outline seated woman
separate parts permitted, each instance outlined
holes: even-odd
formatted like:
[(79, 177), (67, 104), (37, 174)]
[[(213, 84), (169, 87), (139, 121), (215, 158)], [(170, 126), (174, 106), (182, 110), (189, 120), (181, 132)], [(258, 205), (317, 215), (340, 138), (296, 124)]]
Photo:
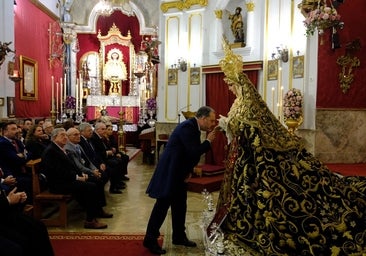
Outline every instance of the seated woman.
[(37, 124), (38, 125), (33, 125), (28, 131), (25, 140), (25, 146), (28, 152), (28, 159), (36, 159), (41, 158), (42, 154), (44, 151), (47, 145), (46, 138), (47, 140), (48, 136), (44, 134), (42, 126)]
[(271, 112), (249, 79), (242, 71), (242, 59), (234, 54), (224, 41), (225, 57), (220, 64), (226, 76), (225, 80), (237, 97), (232, 105), (227, 118), (223, 117), (219, 120), (220, 125), (225, 131), (230, 143), (228, 151), (225, 175), (219, 196), (218, 209), (227, 208), (228, 213), (221, 227), (227, 242), (252, 255), (360, 255), (366, 252), (365, 230), (366, 226), (366, 179), (359, 177), (343, 177), (330, 171), (325, 165), (306, 150), (299, 137), (291, 135)]

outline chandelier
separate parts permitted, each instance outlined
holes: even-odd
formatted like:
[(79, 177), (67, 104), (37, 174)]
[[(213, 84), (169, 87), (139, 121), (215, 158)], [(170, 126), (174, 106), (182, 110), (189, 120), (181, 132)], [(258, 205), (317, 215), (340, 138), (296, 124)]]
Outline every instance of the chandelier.
[(96, 13), (102, 16), (109, 16), (113, 13), (114, 9), (119, 9), (125, 14), (129, 16), (133, 15), (133, 10), (129, 3), (129, 0), (99, 0), (98, 4), (95, 7)]
[(113, 12), (113, 7), (111, 3), (107, 0), (100, 0), (98, 4), (95, 7), (97, 13), (102, 16), (110, 16)]

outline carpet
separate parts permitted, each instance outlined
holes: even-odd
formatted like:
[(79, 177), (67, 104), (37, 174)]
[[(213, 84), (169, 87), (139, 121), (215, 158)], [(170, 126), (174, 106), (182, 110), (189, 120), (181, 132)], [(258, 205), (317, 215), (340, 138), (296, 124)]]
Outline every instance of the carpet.
[(213, 192), (218, 190), (220, 189), (224, 174), (220, 174), (220, 175), (211, 176), (193, 177), (188, 180), (188, 191), (199, 193), (200, 193), (205, 189), (209, 192)]
[[(102, 233), (94, 232), (96, 233), (82, 232), (57, 232), (49, 234), (53, 248), (54, 248), (55, 256), (77, 256), (81, 255), (96, 256), (104, 255), (111, 256), (118, 256), (122, 255), (127, 256), (148, 256), (152, 255), (142, 244), (144, 236), (143, 234), (118, 234)], [(164, 244), (162, 236), (158, 241), (160, 245)]]
[(366, 176), (366, 163), (344, 164), (346, 163), (328, 163), (330, 164), (325, 164), (331, 171), (339, 173), (345, 176)]

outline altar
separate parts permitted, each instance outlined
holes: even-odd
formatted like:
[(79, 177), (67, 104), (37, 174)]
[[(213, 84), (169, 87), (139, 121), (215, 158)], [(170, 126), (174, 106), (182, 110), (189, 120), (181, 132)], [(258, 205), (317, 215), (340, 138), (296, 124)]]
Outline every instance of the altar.
[(124, 123), (137, 124), (139, 119), (139, 107), (140, 103), (139, 100), (139, 96), (122, 96), (93, 95), (89, 95), (87, 98), (86, 121), (89, 121), (97, 119), (101, 117), (101, 110), (104, 109), (107, 111), (107, 115), (116, 118), (120, 118), (119, 114), (122, 107), (122, 112), (124, 112), (123, 120), (124, 118)]

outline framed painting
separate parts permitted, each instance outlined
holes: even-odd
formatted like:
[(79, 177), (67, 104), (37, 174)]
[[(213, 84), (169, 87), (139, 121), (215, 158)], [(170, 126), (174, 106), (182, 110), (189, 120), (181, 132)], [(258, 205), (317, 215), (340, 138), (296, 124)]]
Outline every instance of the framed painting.
[(10, 118), (14, 118), (15, 116), (15, 97), (7, 97), (7, 116)]
[(278, 60), (269, 60), (268, 63), (268, 80), (277, 80), (278, 78)]
[(38, 98), (38, 62), (32, 59), (21, 55), (20, 58), (20, 72), (23, 79), (21, 80), (20, 85), (20, 99), (23, 100), (37, 100)]
[(301, 56), (297, 56), (293, 57), (293, 77), (294, 79), (299, 78), (303, 78), (304, 76), (304, 57), (303, 55)]
[(0, 106), (4, 106), (4, 98), (2, 96), (0, 99)]
[(168, 69), (168, 85), (177, 85), (178, 79), (178, 69)]
[(190, 81), (191, 85), (199, 85), (200, 83), (200, 69), (199, 67), (195, 67), (190, 69)]

